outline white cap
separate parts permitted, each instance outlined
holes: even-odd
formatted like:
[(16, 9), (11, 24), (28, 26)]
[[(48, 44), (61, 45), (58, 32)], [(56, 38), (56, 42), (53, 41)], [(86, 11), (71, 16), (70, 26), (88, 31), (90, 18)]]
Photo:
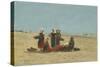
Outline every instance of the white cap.
[(42, 28), (40, 28), (40, 32), (44, 32), (44, 29)]
[(56, 28), (54, 28), (53, 27), (52, 32), (56, 33)]

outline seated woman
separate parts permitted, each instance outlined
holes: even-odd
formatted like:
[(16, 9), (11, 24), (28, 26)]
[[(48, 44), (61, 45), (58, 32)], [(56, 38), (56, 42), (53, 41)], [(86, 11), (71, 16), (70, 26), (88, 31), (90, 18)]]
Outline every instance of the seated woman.
[(75, 44), (74, 39), (75, 38), (71, 37), (69, 42), (68, 45), (64, 46), (64, 51), (70, 51), (74, 50), (74, 46)]
[(75, 38), (71, 37), (69, 42), (67, 42), (62, 46), (61, 44), (60, 49), (60, 51), (70, 51), (74, 50), (75, 42), (74, 43), (74, 39)]
[(47, 37), (44, 43), (43, 52), (47, 52), (51, 51), (51, 49), (48, 41), (49, 39)]
[(75, 38), (71, 37), (69, 43), (69, 47), (72, 51), (74, 49), (75, 41), (74, 43), (74, 39)]

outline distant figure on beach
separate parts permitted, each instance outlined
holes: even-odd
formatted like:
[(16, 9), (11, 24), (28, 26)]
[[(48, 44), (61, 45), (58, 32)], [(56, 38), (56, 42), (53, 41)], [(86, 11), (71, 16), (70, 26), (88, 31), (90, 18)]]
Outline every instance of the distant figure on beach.
[(58, 28), (56, 31), (56, 45), (60, 45), (61, 35), (60, 30)]
[(39, 35), (34, 37), (36, 39), (38, 39), (38, 48), (41, 50), (43, 50), (44, 46), (44, 33), (43, 32), (45, 31), (41, 30), (40, 31)]
[(44, 44), (44, 36), (43, 32), (45, 31), (41, 30), (39, 34), (38, 46), (39, 49), (40, 47), (40, 50), (43, 50)]
[(50, 35), (51, 39), (51, 46), (53, 49), (56, 45), (56, 33), (55, 29), (52, 29), (52, 31)]
[(69, 47), (72, 51), (74, 49), (75, 41), (74, 43), (74, 39), (75, 38), (71, 37), (69, 43)]

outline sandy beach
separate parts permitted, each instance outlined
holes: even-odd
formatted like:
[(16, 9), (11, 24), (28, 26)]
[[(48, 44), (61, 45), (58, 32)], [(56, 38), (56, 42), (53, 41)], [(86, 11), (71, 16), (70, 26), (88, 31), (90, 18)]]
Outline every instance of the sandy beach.
[[(79, 62), (92, 61), (96, 61), (97, 59), (97, 38), (95, 37), (86, 37), (78, 36), (74, 36), (75, 42), (75, 47), (81, 48), (80, 49), (80, 51), (64, 52), (50, 52), (46, 53), (36, 52), (29, 52), (28, 53), (27, 48), (33, 47), (37, 49), (38, 49), (37, 46), (37, 40), (32, 37), (38, 35), (37, 33), (27, 32), (14, 32), (14, 42), (15, 58), (15, 65), (21, 65), (36, 64), (44, 64), (59, 63), (64, 63), (75, 62)], [(69, 41), (70, 37), (70, 36), (65, 35), (63, 36), (62, 34), (62, 38), (65, 38), (63, 39), (65, 40), (60, 43), (62, 44)], [(50, 38), (49, 39), (50, 41)]]

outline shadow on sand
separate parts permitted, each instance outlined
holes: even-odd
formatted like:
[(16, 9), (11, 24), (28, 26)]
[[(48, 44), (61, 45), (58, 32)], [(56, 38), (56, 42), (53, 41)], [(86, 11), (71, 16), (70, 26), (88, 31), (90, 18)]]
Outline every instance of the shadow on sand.
[(35, 52), (33, 53), (44, 53), (57, 52), (71, 52), (76, 51), (80, 51), (80, 48), (76, 48), (75, 46), (75, 48), (71, 48), (68, 46), (64, 46), (63, 48), (56, 50), (49, 50), (51, 51), (45, 50), (46, 51), (42, 50), (39, 50), (35, 48), (31, 47), (26, 49), (28, 50), (24, 52), (28, 52), (29, 53), (30, 52), (31, 53)]

